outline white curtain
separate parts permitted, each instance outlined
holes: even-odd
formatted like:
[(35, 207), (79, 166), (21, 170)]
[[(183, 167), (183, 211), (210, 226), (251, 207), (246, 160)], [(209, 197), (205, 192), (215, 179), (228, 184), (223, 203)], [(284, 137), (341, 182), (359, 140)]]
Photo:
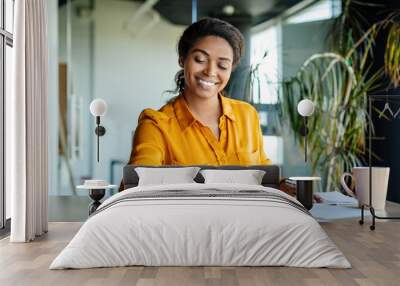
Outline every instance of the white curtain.
[(48, 58), (47, 39), (46, 0), (19, 0), (15, 2), (14, 35), (14, 54), (13, 93), (10, 104), (11, 108), (7, 123), (7, 127), (9, 131), (11, 146), (6, 146), (10, 161), (11, 174), (10, 178), (11, 196), (11, 231), (10, 242), (26, 242), (30, 241), (46, 232), (48, 228), (47, 209), (48, 178), (47, 161), (48, 152), (47, 103)]

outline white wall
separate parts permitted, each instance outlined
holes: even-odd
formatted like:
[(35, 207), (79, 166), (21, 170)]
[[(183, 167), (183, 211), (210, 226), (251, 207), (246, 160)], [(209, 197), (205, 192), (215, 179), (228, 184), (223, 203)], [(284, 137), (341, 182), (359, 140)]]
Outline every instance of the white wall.
[[(133, 39), (127, 32), (122, 29), (123, 23), (138, 8), (139, 4), (125, 1), (116, 1), (98, 0), (96, 4), (95, 64), (94, 87), (94, 96), (102, 98), (108, 102), (109, 110), (103, 120), (107, 133), (101, 141), (101, 163), (94, 162), (94, 178), (108, 178), (110, 160), (115, 159), (128, 160), (131, 148), (132, 133), (136, 127), (139, 114), (145, 107), (158, 108), (165, 104), (166, 97), (161, 95), (164, 91), (173, 87), (173, 78), (179, 68), (177, 63), (176, 44), (179, 37), (183, 31), (183, 27), (176, 27), (164, 21), (160, 22), (146, 34)], [(145, 25), (139, 19), (134, 25)], [(95, 136), (93, 136), (93, 146), (95, 146)], [(93, 155), (97, 151), (93, 147)]]
[[(71, 33), (71, 43), (72, 51), (68, 58), (66, 20), (67, 10), (65, 6), (59, 9), (59, 60), (67, 63), (71, 69), (73, 93), (82, 102), (81, 121), (82, 150), (79, 157), (73, 157), (71, 162), (75, 176), (75, 184), (79, 183), (79, 177), (89, 176), (96, 178), (109, 179), (111, 159), (128, 161), (131, 149), (132, 135), (136, 127), (139, 114), (145, 108), (159, 109), (169, 97), (162, 92), (174, 88), (174, 75), (179, 70), (176, 48), (179, 37), (183, 31), (184, 26), (175, 26), (161, 19), (153, 28), (141, 35), (134, 37), (123, 27), (124, 22), (138, 9), (140, 3), (128, 1), (117, 1), (97, 0), (92, 18), (94, 22), (93, 41), (93, 50), (90, 43), (90, 18), (78, 17), (75, 12), (77, 7), (85, 6), (87, 1), (83, 0), (73, 1)], [(89, 112), (89, 103), (94, 98), (102, 98), (108, 102), (108, 111), (101, 123), (106, 129), (106, 135), (101, 138), (100, 145), (100, 164), (96, 160), (96, 137), (94, 133), (95, 121)], [(60, 158), (61, 167), (60, 182), (60, 189), (52, 194), (71, 194), (67, 175), (64, 160)], [(129, 30), (139, 30), (147, 24), (150, 18), (147, 14), (133, 23)], [(70, 88), (68, 97), (72, 98)], [(94, 63), (89, 62), (92, 56)], [(69, 127), (71, 131), (71, 121)], [(93, 88), (91, 93), (91, 84)]]

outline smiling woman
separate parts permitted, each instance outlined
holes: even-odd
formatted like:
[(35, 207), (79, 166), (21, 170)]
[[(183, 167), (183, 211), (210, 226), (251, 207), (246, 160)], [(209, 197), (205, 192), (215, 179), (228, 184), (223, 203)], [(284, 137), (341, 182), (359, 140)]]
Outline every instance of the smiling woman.
[(182, 69), (176, 75), (177, 92), (178, 96), (170, 101), (158, 111), (146, 109), (141, 113), (135, 135), (129, 164), (144, 165), (192, 165), (196, 164), (211, 165), (224, 165), (235, 164), (246, 165), (267, 164), (271, 163), (264, 153), (262, 136), (257, 111), (250, 104), (225, 97), (223, 91), (228, 82), (233, 69), (238, 65), (244, 49), (243, 37), (238, 29), (226, 22), (212, 18), (207, 18), (194, 23), (185, 30), (178, 42), (179, 64)]

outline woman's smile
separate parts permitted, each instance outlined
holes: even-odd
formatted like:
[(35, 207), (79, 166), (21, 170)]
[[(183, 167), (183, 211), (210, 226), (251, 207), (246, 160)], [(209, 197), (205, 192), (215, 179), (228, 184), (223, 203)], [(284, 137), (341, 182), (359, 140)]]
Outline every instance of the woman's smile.
[(231, 75), (233, 60), (233, 50), (229, 43), (224, 38), (213, 36), (207, 36), (200, 39), (194, 44), (185, 60), (181, 62), (184, 69), (185, 87), (185, 91), (184, 92), (186, 97), (196, 97), (205, 98), (216, 97), (225, 87)]
[(216, 88), (218, 84), (218, 82), (214, 80), (210, 80), (198, 77), (196, 77), (197, 83), (199, 87), (205, 90), (210, 90)]

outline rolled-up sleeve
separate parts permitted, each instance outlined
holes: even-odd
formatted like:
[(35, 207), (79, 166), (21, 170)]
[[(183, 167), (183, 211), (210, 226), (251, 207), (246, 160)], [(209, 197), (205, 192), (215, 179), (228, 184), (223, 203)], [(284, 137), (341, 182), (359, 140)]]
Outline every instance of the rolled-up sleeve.
[[(156, 123), (149, 119), (143, 119), (145, 120), (140, 120), (135, 132), (133, 140), (133, 145), (128, 165), (149, 165), (156, 166), (164, 164), (166, 153), (166, 145), (165, 140), (161, 131), (157, 126)], [(120, 184), (119, 191), (124, 191), (124, 184), (123, 179)]]
[(130, 159), (128, 164), (141, 165), (160, 165), (164, 164), (165, 160), (166, 152), (167, 148), (166, 144), (165, 139), (161, 131), (157, 126), (155, 122), (149, 119), (145, 119), (140, 121), (138, 126), (135, 132), (133, 143), (133, 148), (131, 154)]
[[(168, 149), (165, 138), (161, 129), (158, 125), (160, 121), (164, 120), (162, 114), (156, 111), (149, 109), (144, 109), (139, 117), (138, 124), (133, 137), (132, 148), (128, 165), (140, 165), (157, 166), (165, 164), (166, 158), (169, 158), (167, 151)], [(119, 191), (124, 191), (124, 182), (121, 181)]]

